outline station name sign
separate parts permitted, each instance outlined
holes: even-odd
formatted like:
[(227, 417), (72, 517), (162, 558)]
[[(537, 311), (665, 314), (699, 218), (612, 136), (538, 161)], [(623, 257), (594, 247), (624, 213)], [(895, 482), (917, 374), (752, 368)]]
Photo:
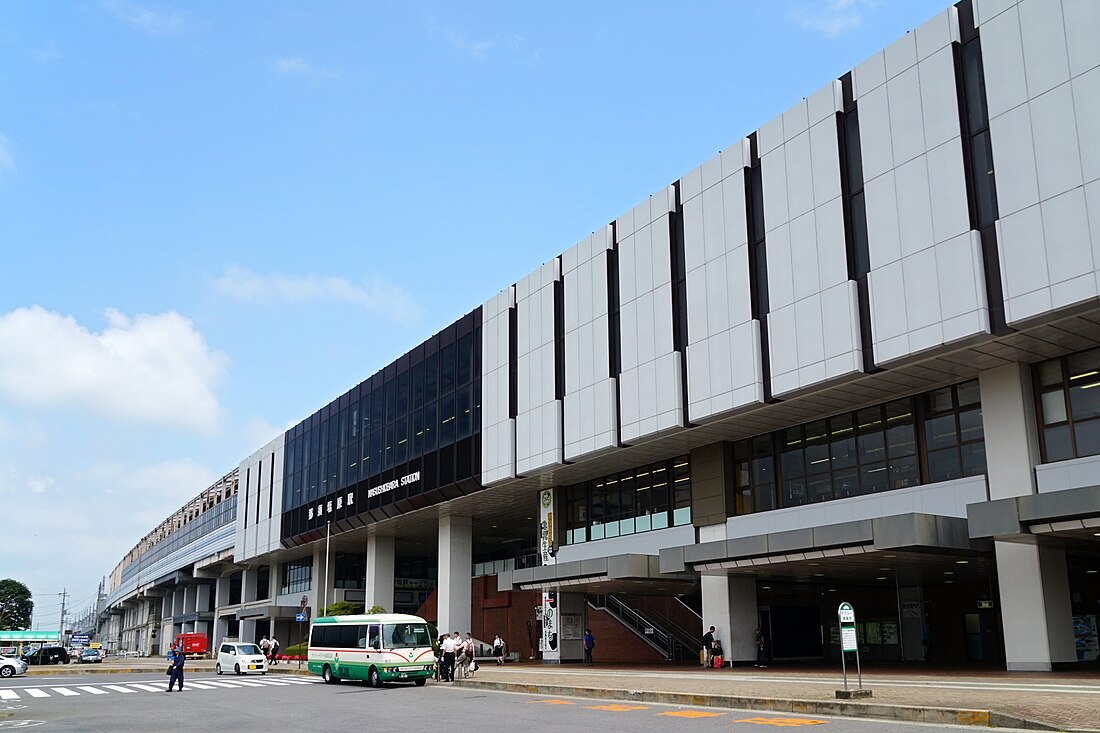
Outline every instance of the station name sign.
[(417, 471), (384, 483), (369, 489), (367, 494), (369, 499), (389, 492), (399, 487), (408, 485), (420, 481), (420, 471)]

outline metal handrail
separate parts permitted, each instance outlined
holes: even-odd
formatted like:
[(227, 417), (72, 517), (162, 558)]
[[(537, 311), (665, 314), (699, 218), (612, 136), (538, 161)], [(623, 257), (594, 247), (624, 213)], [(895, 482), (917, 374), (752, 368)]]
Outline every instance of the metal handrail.
[(663, 654), (667, 660), (671, 661), (682, 657), (687, 648), (682, 641), (667, 632), (654, 622), (624, 603), (612, 594), (602, 594), (600, 595), (590, 595), (588, 602), (596, 608), (601, 608), (617, 618), (655, 649)]

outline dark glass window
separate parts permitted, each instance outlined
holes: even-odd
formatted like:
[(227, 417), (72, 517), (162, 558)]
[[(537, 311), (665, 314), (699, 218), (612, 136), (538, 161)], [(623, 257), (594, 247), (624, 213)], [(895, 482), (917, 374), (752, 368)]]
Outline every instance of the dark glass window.
[(566, 545), (650, 531), (691, 523), (690, 461), (687, 455), (669, 461), (663, 461), (565, 488), (562, 493), (565, 504), (564, 532), (561, 540)]
[(281, 581), (279, 594), (284, 595), (304, 592), (311, 588), (312, 565), (312, 558), (307, 557), (283, 564), (281, 568)]
[(334, 569), (335, 575), (334, 588), (357, 589), (363, 589), (365, 585), (365, 574), (366, 570), (365, 557), (359, 554), (336, 553), (335, 558)]
[(1033, 369), (1041, 429), (1041, 442), (1043, 461), (1050, 462), (1100, 454), (1100, 349), (1095, 349), (1037, 364)]

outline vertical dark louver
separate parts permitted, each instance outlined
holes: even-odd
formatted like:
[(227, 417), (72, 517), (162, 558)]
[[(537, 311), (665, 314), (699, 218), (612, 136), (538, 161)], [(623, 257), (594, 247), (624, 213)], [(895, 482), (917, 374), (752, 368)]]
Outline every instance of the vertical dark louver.
[(857, 283), (860, 336), (864, 372), (871, 373), (878, 370), (874, 363), (870, 300), (868, 278), (871, 267), (870, 261), (858, 112), (853, 93), (852, 76), (850, 72), (840, 79), (842, 87), (843, 109), (836, 117), (840, 164), (848, 277)]
[[(621, 330), (619, 300), (619, 287), (617, 225), (612, 221), (611, 226), (612, 247), (607, 251), (607, 271), (609, 366), (609, 377), (616, 380), (617, 398), (615, 402), (616, 411), (615, 416), (616, 435), (621, 437), (621, 391), (618, 390), (621, 373)], [(621, 438), (616, 441), (621, 443)]]
[(772, 401), (767, 317), (769, 310), (766, 246), (761, 163), (758, 151), (757, 133), (749, 135), (751, 165), (745, 172), (745, 190), (747, 223), (750, 291), (752, 317), (760, 322), (761, 334), (761, 352), (764, 398), (766, 402)]
[(690, 425), (688, 417), (687, 365), (688, 323), (686, 277), (686, 260), (684, 223), (679, 180), (673, 184), (675, 200), (674, 210), (669, 214), (670, 265), (672, 286), (671, 296), (673, 339), (673, 347), (679, 357), (681, 369), (680, 387), (683, 407), (683, 425)]
[(517, 348), (518, 328), (518, 311), (515, 304), (508, 309), (509, 357), (509, 368), (508, 372), (509, 386), (509, 411), (508, 415), (510, 419), (516, 419), (518, 412), (518, 352)]
[(984, 71), (980, 35), (975, 25), (972, 0), (962, 0), (957, 5), (961, 43), (954, 46), (954, 56), (964, 167), (966, 180), (971, 228), (978, 231), (980, 236), (991, 330), (996, 334), (1010, 330), (1006, 324), (995, 223), (998, 218), (997, 197), (984, 78)]
[[(555, 375), (555, 399), (564, 400), (566, 388), (565, 379), (565, 312), (564, 281), (562, 277), (553, 281), (554, 337)], [(563, 448), (562, 459), (564, 464), (564, 448), (566, 444), (564, 418), (558, 422), (560, 444)], [(559, 273), (562, 269), (562, 256), (556, 257)]]

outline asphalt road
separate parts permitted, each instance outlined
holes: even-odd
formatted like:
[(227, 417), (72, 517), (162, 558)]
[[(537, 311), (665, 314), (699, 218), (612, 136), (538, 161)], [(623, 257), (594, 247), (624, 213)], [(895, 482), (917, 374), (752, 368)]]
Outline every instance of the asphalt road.
[(0, 720), (0, 730), (62, 731), (76, 733), (146, 733), (151, 730), (212, 731), (216, 730), (257, 731), (370, 730), (374, 733), (405, 732), (434, 727), (443, 715), (446, 729), (501, 733), (564, 729), (632, 733), (648, 728), (670, 733), (754, 732), (804, 726), (835, 733), (905, 733), (928, 730), (928, 725), (646, 704), (634, 704), (469, 690), (431, 682), (424, 688), (398, 685), (375, 690), (357, 682), (327, 685), (312, 677), (249, 676), (239, 677), (198, 673), (187, 676), (184, 692), (165, 693), (167, 677), (163, 675), (59, 675), (55, 677), (24, 677), (0, 681), (0, 710), (11, 710), (14, 716)]

